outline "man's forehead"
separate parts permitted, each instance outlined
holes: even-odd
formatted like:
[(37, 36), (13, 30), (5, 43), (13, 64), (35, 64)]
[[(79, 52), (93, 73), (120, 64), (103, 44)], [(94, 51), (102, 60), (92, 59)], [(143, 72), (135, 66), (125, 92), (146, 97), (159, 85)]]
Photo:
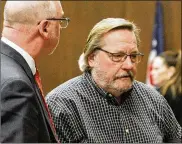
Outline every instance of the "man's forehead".
[(119, 41), (119, 44), (122, 45), (135, 45), (133, 46), (137, 45), (136, 41)]
[(131, 47), (135, 48), (136, 47), (137, 49), (137, 42), (135, 41), (118, 41), (116, 42), (107, 42), (104, 44), (110, 46), (123, 47)]
[(132, 42), (136, 43), (137, 39), (136, 41), (136, 37), (134, 33), (135, 32), (130, 31), (126, 29), (122, 30), (124, 29), (121, 29), (117, 30), (111, 31), (103, 35), (103, 40), (110, 41), (119, 41), (128, 42)]
[(60, 13), (62, 17), (64, 16), (64, 12), (60, 1), (54, 1), (57, 11), (58, 16)]

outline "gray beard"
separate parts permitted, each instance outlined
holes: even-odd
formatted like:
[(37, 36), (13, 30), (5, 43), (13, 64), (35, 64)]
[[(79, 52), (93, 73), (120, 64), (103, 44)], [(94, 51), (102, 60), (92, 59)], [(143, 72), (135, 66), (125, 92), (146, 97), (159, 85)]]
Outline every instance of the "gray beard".
[[(105, 72), (98, 70), (96, 70), (92, 69), (91, 73), (94, 80), (96, 82), (98, 86), (102, 88), (106, 91), (114, 95), (114, 96), (118, 96), (129, 90), (130, 90), (131, 87), (125, 88), (118, 88), (115, 86), (114, 85), (114, 81), (116, 80), (111, 81), (113, 82), (108, 82), (105, 77), (106, 73), (105, 75)], [(133, 81), (133, 77), (131, 77), (132, 82)]]

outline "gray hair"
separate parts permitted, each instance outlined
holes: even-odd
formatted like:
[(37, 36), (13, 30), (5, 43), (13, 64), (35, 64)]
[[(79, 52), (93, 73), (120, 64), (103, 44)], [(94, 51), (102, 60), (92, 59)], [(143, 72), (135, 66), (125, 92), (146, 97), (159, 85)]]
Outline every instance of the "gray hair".
[(4, 12), (4, 21), (10, 25), (13, 25), (14, 23), (27, 24), (29, 25), (38, 23), (40, 21), (47, 18), (51, 18), (55, 16), (56, 16), (56, 7), (54, 3), (54, 1), (17, 1), (7, 1), (5, 5)]
[(127, 29), (133, 32), (134, 32), (137, 42), (137, 47), (139, 47), (140, 41), (139, 35), (140, 29), (138, 29), (136, 25), (134, 23), (124, 19), (120, 18), (106, 18), (108, 19), (104, 19), (96, 24), (90, 32), (87, 39), (86, 45), (83, 52), (80, 57), (78, 62), (80, 70), (83, 72), (90, 69), (90, 67), (88, 63), (88, 56), (93, 53), (93, 52), (96, 48), (101, 47), (104, 45), (102, 42), (103, 35), (113, 30), (118, 29)]

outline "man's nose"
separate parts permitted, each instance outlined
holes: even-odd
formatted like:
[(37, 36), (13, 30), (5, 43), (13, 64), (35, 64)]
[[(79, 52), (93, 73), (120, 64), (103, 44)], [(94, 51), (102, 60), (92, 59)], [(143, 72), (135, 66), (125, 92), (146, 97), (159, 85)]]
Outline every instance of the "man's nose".
[(122, 68), (125, 69), (131, 70), (134, 66), (134, 64), (131, 60), (130, 56), (125, 57), (127, 58), (122, 62)]

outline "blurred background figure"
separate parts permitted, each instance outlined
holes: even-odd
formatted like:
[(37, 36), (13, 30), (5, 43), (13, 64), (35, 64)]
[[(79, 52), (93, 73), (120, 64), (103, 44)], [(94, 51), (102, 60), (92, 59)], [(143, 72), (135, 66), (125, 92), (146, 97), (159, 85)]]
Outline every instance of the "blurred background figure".
[[(166, 51), (162, 53), (161, 54), (154, 58), (152, 65), (152, 73), (151, 71), (154, 86), (160, 91), (161, 91), (161, 87), (173, 76), (175, 72), (175, 68), (177, 60), (177, 54), (178, 56), (177, 52), (170, 51)], [(163, 94), (166, 92), (161, 93)]]
[(165, 97), (172, 109), (177, 119), (181, 126), (182, 126), (182, 114), (180, 111), (182, 103), (182, 87), (181, 74), (182, 76), (181, 69), (181, 50), (177, 51), (179, 52), (167, 51), (166, 51), (162, 53), (154, 59), (153, 64), (152, 76), (154, 85), (155, 85), (157, 90)]

